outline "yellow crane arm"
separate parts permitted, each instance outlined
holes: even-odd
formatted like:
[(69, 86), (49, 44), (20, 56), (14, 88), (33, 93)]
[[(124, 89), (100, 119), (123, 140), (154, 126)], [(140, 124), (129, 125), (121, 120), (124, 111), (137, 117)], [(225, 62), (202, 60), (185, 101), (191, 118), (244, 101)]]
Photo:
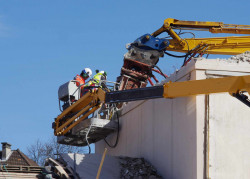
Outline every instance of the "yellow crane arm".
[(250, 34), (250, 25), (245, 25), (225, 24), (221, 22), (212, 22), (190, 21), (182, 21), (175, 19), (169, 18), (164, 21), (164, 25), (159, 29), (150, 35), (155, 37), (159, 35), (164, 32), (166, 32), (173, 38), (169, 40), (171, 44), (165, 50), (188, 53), (193, 50), (195, 53), (218, 54), (234, 55), (242, 53), (250, 49), (250, 36), (237, 36), (213, 38), (186, 38), (182, 39), (173, 29), (196, 30), (203, 30), (208, 31), (212, 33), (221, 33), (244, 34)]
[(193, 38), (189, 39), (189, 38), (184, 39), (185, 44), (186, 45), (182, 46), (179, 45), (179, 41), (175, 39), (171, 39), (169, 40), (170, 44), (166, 49), (166, 50), (171, 51), (187, 53), (190, 52), (196, 53), (211, 54), (235, 55), (243, 53), (247, 51), (250, 51), (250, 36), (242, 36), (236, 37), (238, 36), (231, 36), (233, 37), (228, 37), (208, 38)]
[(248, 76), (236, 76), (234, 77), (216, 78), (202, 80), (198, 80), (179, 82), (173, 82), (175, 83), (169, 82), (164, 84), (164, 92), (163, 96), (166, 98), (182, 97), (187, 96), (203, 94), (219, 93), (226, 92), (230, 93), (231, 95), (245, 91), (247, 91), (250, 95), (250, 75)]

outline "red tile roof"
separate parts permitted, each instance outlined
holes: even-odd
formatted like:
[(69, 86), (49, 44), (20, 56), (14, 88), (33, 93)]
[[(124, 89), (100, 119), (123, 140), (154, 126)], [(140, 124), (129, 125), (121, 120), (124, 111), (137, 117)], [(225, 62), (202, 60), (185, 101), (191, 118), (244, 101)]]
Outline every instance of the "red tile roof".
[(30, 166), (38, 166), (38, 164), (32, 160), (30, 159), (23, 153), (18, 149), (16, 150), (12, 150), (12, 153), (10, 157), (9, 157), (7, 161), (0, 161), (0, 164), (11, 165), (15, 165)]

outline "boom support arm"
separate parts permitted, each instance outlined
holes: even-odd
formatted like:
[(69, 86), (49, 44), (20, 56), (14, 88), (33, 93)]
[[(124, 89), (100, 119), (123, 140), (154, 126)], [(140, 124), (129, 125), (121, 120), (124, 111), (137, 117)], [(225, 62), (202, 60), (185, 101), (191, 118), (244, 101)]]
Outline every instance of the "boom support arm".
[(162, 98), (171, 98), (189, 96), (194, 95), (216, 93), (227, 92), (241, 101), (250, 107), (250, 102), (246, 96), (241, 93), (247, 91), (250, 95), (250, 75), (248, 76), (241, 76), (209, 79), (180, 82), (170, 82), (166, 83), (162, 86), (158, 86), (119, 91), (107, 92), (107, 93), (100, 88), (97, 92), (89, 92), (87, 93), (75, 103), (64, 111), (56, 118), (54, 127), (55, 135), (64, 135), (75, 126), (83, 120), (85, 119), (96, 110), (104, 103), (115, 103), (132, 101), (149, 99)]
[(64, 135), (83, 120), (93, 113), (99, 108), (101, 107), (102, 103), (104, 103), (105, 96), (105, 92), (103, 90), (99, 89), (98, 91), (90, 91), (83, 96), (75, 103), (63, 111), (55, 120), (54, 127), (53, 125), (54, 131), (55, 136)]
[(217, 93), (226, 92), (230, 93), (231, 95), (237, 93), (241, 92), (246, 91), (250, 94), (250, 76), (235, 76), (237, 77), (216, 78), (201, 80), (187, 81), (181, 82), (177, 82), (171, 83), (173, 82), (165, 83), (164, 86), (164, 92), (163, 96), (166, 98), (170, 98), (187, 96), (203, 94)]

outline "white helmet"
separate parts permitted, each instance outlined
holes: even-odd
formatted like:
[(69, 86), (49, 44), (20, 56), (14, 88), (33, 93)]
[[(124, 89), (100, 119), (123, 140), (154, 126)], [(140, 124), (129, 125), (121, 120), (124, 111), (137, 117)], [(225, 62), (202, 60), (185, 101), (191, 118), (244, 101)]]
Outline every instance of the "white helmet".
[(107, 78), (107, 73), (104, 71), (100, 71), (97, 73), (102, 74), (101, 76), (101, 80), (106, 80)]
[(107, 72), (103, 71), (98, 72), (102, 74), (106, 76), (107, 76)]
[(92, 73), (92, 70), (89, 68), (85, 68), (82, 72), (81, 74), (84, 78), (84, 76), (87, 77), (91, 77)]

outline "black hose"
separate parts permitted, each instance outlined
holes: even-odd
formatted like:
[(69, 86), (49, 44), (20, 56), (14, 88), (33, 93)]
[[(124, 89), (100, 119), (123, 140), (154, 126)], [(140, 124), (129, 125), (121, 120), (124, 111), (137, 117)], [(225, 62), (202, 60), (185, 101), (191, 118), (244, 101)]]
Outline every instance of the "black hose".
[(111, 148), (115, 148), (117, 146), (119, 139), (119, 130), (120, 132), (119, 123), (119, 116), (117, 111), (116, 110), (117, 118), (118, 122), (117, 123), (118, 128), (117, 131), (116, 141), (114, 145), (110, 145), (107, 141), (105, 137), (104, 139), (105, 143)]
[(179, 35), (188, 34), (188, 33), (193, 35), (193, 38), (195, 38), (195, 34), (191, 32), (184, 32), (177, 34)]
[(170, 56), (178, 58), (182, 58), (188, 56), (190, 54), (188, 53), (184, 55), (179, 56), (177, 55), (172, 54), (165, 51), (164, 53)]
[(190, 52), (189, 45), (186, 39), (182, 39), (187, 43), (188, 51), (185, 55), (182, 55), (180, 56), (172, 54), (165, 51), (164, 53), (170, 56), (178, 58), (183, 58), (184, 57), (185, 58), (184, 62), (189, 55), (190, 55), (192, 50)]
[(166, 79), (167, 78), (160, 68), (158, 66), (154, 65), (152, 65), (152, 67), (156, 67), (160, 72), (162, 76)]
[(187, 55), (184, 59), (182, 67), (184, 66), (187, 60), (187, 56), (188, 57)]

